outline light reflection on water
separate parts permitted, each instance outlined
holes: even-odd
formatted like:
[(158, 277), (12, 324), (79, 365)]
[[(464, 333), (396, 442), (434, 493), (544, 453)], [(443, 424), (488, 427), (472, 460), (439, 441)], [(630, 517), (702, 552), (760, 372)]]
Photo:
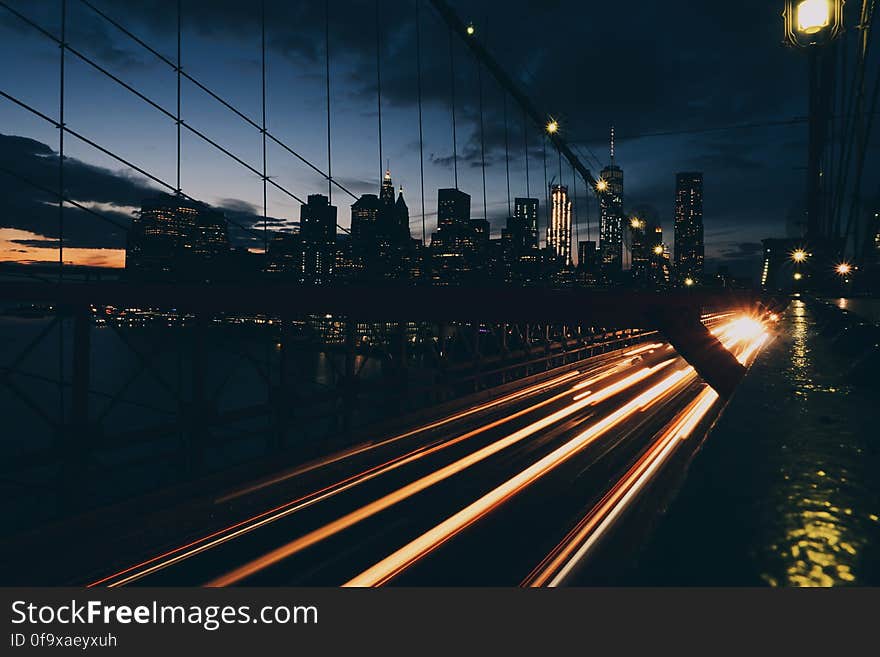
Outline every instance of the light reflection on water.
[(877, 516), (870, 507), (872, 498), (858, 483), (869, 473), (851, 472), (850, 468), (858, 469), (864, 436), (852, 431), (846, 424), (838, 424), (839, 414), (851, 409), (852, 400), (845, 400), (852, 392), (846, 387), (830, 385), (812, 351), (814, 321), (804, 301), (794, 299), (788, 313), (791, 342), (790, 356), (785, 373), (797, 401), (794, 407), (786, 409), (784, 419), (791, 424), (791, 430), (784, 434), (783, 455), (780, 459), (781, 481), (771, 488), (769, 506), (778, 513), (777, 521), (768, 527), (771, 533), (768, 549), (775, 553), (766, 564), (776, 566), (763, 571), (761, 577), (772, 586), (830, 586), (858, 583), (863, 550), (871, 530), (867, 525), (877, 525)]

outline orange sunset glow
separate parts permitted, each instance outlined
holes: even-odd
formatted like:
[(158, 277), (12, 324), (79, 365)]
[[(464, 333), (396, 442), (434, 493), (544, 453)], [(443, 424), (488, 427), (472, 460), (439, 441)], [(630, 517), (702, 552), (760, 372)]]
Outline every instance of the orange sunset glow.
[[(58, 251), (54, 241), (41, 235), (24, 230), (9, 228), (0, 228), (0, 262), (32, 263), (43, 262), (58, 262)], [(70, 265), (100, 267), (123, 268), (125, 264), (125, 249), (87, 248), (68, 248), (64, 248), (64, 263)], [(48, 246), (37, 246), (27, 243), (33, 241), (45, 241)]]

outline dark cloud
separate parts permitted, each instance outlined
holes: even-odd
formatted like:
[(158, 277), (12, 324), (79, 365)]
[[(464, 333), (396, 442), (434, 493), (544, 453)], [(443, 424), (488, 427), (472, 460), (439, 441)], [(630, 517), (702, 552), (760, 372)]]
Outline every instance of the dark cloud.
[(721, 255), (723, 259), (731, 260), (750, 259), (761, 253), (763, 247), (761, 243), (755, 242), (745, 242), (736, 244), (731, 248), (726, 248), (721, 251)]
[[(0, 134), (0, 195), (4, 200), (0, 218), (0, 227), (24, 229), (56, 240), (59, 235), (59, 212), (57, 206), (57, 193), (59, 178), (59, 157), (48, 145), (28, 138)], [(64, 213), (65, 244), (74, 247), (119, 247), (125, 244), (125, 232), (116, 224), (126, 227), (131, 220), (124, 208), (139, 205), (144, 198), (156, 192), (146, 182), (122, 172), (115, 172), (88, 164), (72, 158), (66, 158), (64, 170), (64, 182), (67, 197), (84, 205), (101, 204), (100, 214), (111, 221), (105, 221), (75, 207), (66, 207)]]
[[(64, 242), (67, 247), (124, 248), (125, 232), (131, 220), (131, 210), (139, 208), (143, 201), (160, 191), (143, 178), (125, 171), (113, 171), (67, 157), (64, 163), (64, 181), (67, 198), (93, 210), (94, 214), (70, 205), (64, 209)], [(29, 138), (0, 134), (0, 198), (4, 199), (0, 216), (0, 227), (20, 229), (35, 233), (46, 238), (19, 242), (33, 246), (56, 246), (60, 231), (57, 198), (59, 161), (58, 154), (48, 145)], [(241, 245), (262, 243), (259, 233), (264, 221), (261, 212), (251, 204), (235, 199), (225, 199), (216, 206), (230, 221), (231, 234)], [(288, 220), (269, 216), (265, 223), (270, 229), (290, 225)]]

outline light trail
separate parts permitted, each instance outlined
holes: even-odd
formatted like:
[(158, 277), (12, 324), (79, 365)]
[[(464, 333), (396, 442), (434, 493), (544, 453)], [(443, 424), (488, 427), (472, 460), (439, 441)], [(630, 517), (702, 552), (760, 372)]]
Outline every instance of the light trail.
[(380, 586), (434, 550), (545, 475), (577, 454), (612, 428), (639, 411), (640, 407), (652, 399), (665, 395), (688, 375), (686, 370), (680, 370), (670, 375), (655, 385), (521, 472), (376, 564), (347, 582), (344, 586)]
[(682, 439), (687, 439), (720, 397), (711, 387), (707, 386), (673, 420), (649, 449), (612, 488), (603, 498), (524, 581), (522, 585), (536, 587), (561, 585), (636, 497), (657, 473)]
[(587, 399), (590, 405), (595, 405), (609, 398), (652, 375), (662, 369), (673, 363), (677, 359), (673, 358), (662, 362), (652, 367), (642, 369), (614, 384), (608, 386), (594, 393), (590, 391), (578, 394), (572, 399), (576, 401)]
[[(366, 452), (386, 446), (402, 440), (440, 427), (501, 405), (515, 401), (523, 397), (539, 393), (581, 375), (580, 371), (574, 370), (567, 373), (488, 402), (478, 405), (384, 440), (362, 444), (301, 466), (254, 485), (239, 490), (219, 498), (214, 502), (220, 504), (250, 494), (306, 473)], [(601, 364), (594, 369), (602, 369)]]
[[(688, 383), (697, 378), (693, 367), (689, 366), (670, 375), (653, 387), (523, 471), (347, 582), (344, 586), (381, 586), (473, 524), (579, 452), (603, 434), (636, 412), (648, 410), (680, 383)], [(613, 502), (605, 501), (608, 512), (598, 526), (590, 525), (586, 531), (593, 531), (589, 539), (571, 558), (557, 577), (564, 578), (651, 477), (657, 472), (679, 440), (687, 437), (714, 405), (720, 396), (707, 385), (697, 397), (674, 421), (672, 429), (665, 433), (611, 492)], [(730, 322), (724, 331), (728, 348), (747, 339), (751, 341), (743, 353), (753, 353), (763, 342), (765, 336), (762, 324), (747, 317)], [(589, 391), (574, 398), (589, 402), (593, 397)], [(631, 376), (605, 389), (613, 389), (636, 375)]]
[(624, 353), (623, 356), (632, 356), (636, 355), (662, 347), (664, 343), (654, 343), (652, 344), (646, 345), (632, 350)]
[[(590, 397), (573, 403), (507, 436), (384, 496), (261, 556), (207, 583), (206, 586), (225, 586), (234, 584), (307, 548), (407, 499), (431, 486), (443, 481), (572, 415), (595, 403)], [(647, 374), (631, 381), (630, 387), (656, 371), (652, 368), (642, 368)], [(663, 366), (673, 361), (667, 361)]]
[[(642, 490), (660, 470), (680, 441), (689, 437), (719, 399), (718, 394), (707, 385), (700, 393), (673, 421), (649, 449), (606, 495), (522, 583), (527, 586), (559, 586), (565, 581)], [(743, 365), (747, 365), (749, 361), (765, 343), (768, 337), (763, 324), (749, 317), (741, 317), (713, 331), (728, 350), (742, 342), (747, 342), (736, 356)]]
[[(126, 585), (267, 525), (282, 519), (317, 503), (420, 459), (452, 446), (560, 400), (570, 394), (568, 390), (527, 408), (489, 423), (450, 440), (431, 445), (423, 446), (335, 483), (305, 495), (178, 547), (88, 584), (88, 588), (104, 584), (112, 588)], [(551, 380), (554, 386), (563, 383), (580, 374), (576, 371)], [(533, 393), (539, 392), (548, 387), (551, 381), (528, 388)], [(596, 376), (592, 380), (600, 380), (618, 371), (615, 365), (607, 374)], [(406, 435), (412, 435), (416, 431), (390, 439), (397, 440)]]
[[(559, 394), (451, 439), (424, 445), (353, 475), (168, 551), (94, 582), (88, 586), (106, 585), (112, 587), (125, 585), (204, 552), (383, 475), (558, 401), (571, 393), (597, 384), (636, 365), (628, 357), (665, 346), (662, 342), (649, 344), (623, 353), (584, 372), (576, 370), (511, 393), (381, 441), (361, 445), (313, 462), (218, 499), (217, 503), (239, 497), (373, 449), (379, 448), (523, 398), (550, 390), (585, 375), (594, 374)], [(483, 449), (382, 498), (279, 549), (293, 549), (282, 557), (277, 550), (270, 554), (281, 560), (450, 476), (547, 427), (551, 424), (590, 405), (595, 405), (632, 386), (675, 361), (671, 359), (649, 368), (643, 368), (616, 382), (593, 391), (589, 390), (573, 397), (574, 403)], [(752, 333), (756, 324), (763, 331), (762, 325), (746, 317), (724, 324), (719, 333), (728, 349)], [(738, 355), (743, 363), (761, 346), (757, 345)], [(644, 404), (640, 410), (645, 411), (657, 402), (656, 398)], [(216, 585), (223, 585), (223, 578), (218, 578)], [(683, 371), (692, 375), (692, 368)]]

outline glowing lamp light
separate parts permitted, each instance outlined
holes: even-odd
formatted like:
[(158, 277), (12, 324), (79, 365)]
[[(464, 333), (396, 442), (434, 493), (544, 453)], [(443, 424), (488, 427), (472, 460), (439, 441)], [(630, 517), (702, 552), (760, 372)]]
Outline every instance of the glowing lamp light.
[(796, 272), (793, 276), (794, 280), (798, 281), (802, 279), (804, 277), (803, 276), (800, 272)]
[(469, 23), (466, 28), (466, 32), (468, 36), (474, 36), (475, 34), (475, 28), (473, 24), (474, 23)]
[(684, 279), (684, 285), (688, 287), (689, 287), (693, 286), (695, 282), (693, 278), (689, 277), (688, 277)]
[(631, 220), (630, 224), (631, 228), (635, 229), (639, 229), (642, 228), (642, 222), (639, 218), (635, 217), (634, 216)]
[(658, 245), (653, 248), (653, 253), (658, 256), (663, 254), (664, 250), (662, 245)]
[(794, 262), (799, 263), (803, 262), (807, 259), (808, 253), (803, 249), (796, 249), (791, 253), (791, 257)]
[(603, 192), (607, 191), (608, 187), (608, 183), (607, 181), (603, 179), (599, 179), (596, 185), (597, 189), (599, 192)]
[(827, 0), (805, 0), (799, 3), (796, 8), (797, 16), (797, 24), (798, 30), (806, 34), (812, 35), (829, 26), (830, 22), (831, 8), (831, 3)]
[(769, 317), (770, 320), (774, 322), (780, 321), (779, 320), (779, 315), (775, 313), (771, 313)]
[(552, 119), (547, 123), (546, 128), (547, 132), (551, 134), (557, 133), (559, 129), (559, 125), (557, 121)]
[(842, 262), (836, 266), (835, 270), (840, 276), (845, 276), (851, 273), (853, 269), (852, 265), (846, 262)]
[(783, 15), (785, 27), (785, 37), (789, 45), (804, 47), (828, 43), (838, 35), (843, 25), (843, 6), (846, 0), (786, 0)]

